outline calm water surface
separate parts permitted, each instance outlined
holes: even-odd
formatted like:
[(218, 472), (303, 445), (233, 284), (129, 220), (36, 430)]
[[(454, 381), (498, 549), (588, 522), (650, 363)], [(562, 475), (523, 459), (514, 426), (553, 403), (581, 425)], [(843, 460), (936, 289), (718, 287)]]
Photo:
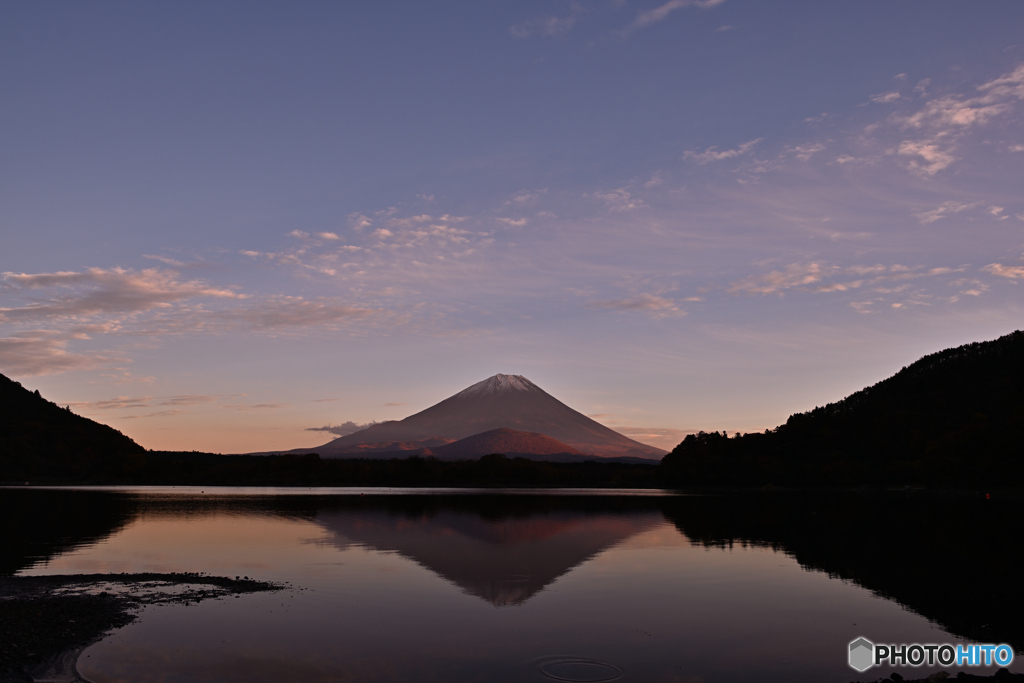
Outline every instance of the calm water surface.
[[(965, 571), (941, 546), (947, 514), (965, 523), (991, 512), (972, 501), (845, 500), (777, 496), (767, 498), (662, 496), (639, 491), (597, 495), (350, 490), (139, 488), (97, 491), (17, 491), (19, 510), (35, 510), (39, 526), (18, 538), (4, 558), (9, 573), (38, 574), (189, 571), (290, 583), (291, 589), (193, 604), (148, 606), (140, 619), (85, 651), (78, 668), (91, 681), (531, 681), (873, 681), (893, 669), (873, 669), (860, 676), (846, 665), (846, 644), (862, 635), (876, 642), (971, 642), (1001, 642), (1020, 638), (1004, 605), (951, 606), (941, 591)], [(900, 544), (847, 536), (871, 521), (872, 512), (896, 519), (913, 538)], [(990, 583), (1015, 574), (1018, 568), (980, 568)], [(908, 676), (927, 676), (926, 669), (895, 669)]]

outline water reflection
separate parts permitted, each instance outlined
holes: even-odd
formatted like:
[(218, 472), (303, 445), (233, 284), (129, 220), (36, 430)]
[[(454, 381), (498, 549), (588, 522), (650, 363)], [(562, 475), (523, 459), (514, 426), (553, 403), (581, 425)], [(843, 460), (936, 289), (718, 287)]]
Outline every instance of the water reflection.
[(806, 569), (824, 572), (831, 577), (851, 581), (920, 614), (941, 625), (947, 631), (972, 640), (1009, 643), (1019, 650), (1024, 649), (1024, 598), (1020, 590), (1020, 572), (1024, 562), (1024, 504), (1005, 493), (989, 498), (979, 493), (930, 495), (920, 492), (901, 494), (843, 494), (832, 492), (776, 494), (766, 493), (675, 499), (664, 511), (686, 537), (712, 547), (746, 543), (772, 547), (792, 555)]
[(0, 490), (0, 576), (12, 575), (24, 569), (80, 547), (87, 546), (105, 538), (127, 525), (137, 515), (138, 505), (131, 497), (94, 491), (44, 490), (10, 488)]
[(411, 510), (320, 510), (315, 522), (332, 533), (337, 547), (345, 550), (352, 542), (381, 551), (394, 551), (416, 562), (461, 588), (465, 592), (500, 607), (521, 605), (567, 572), (603, 551), (664, 521), (664, 516), (657, 509), (597, 513), (565, 509), (486, 517), (464, 505), (459, 509), (437, 509), (417, 513)]
[[(148, 520), (194, 520), (190, 533), (199, 533), (206, 518), (273, 519), (313, 525), (323, 533), (321, 541), (340, 551), (355, 547), (396, 553), (493, 606), (523, 606), (592, 559), (667, 520), (684, 536), (679, 542), (722, 548), (743, 544), (768, 547), (794, 557), (803, 568), (854, 583), (928, 618), (949, 632), (965, 638), (1024, 647), (1024, 622), (1019, 618), (1024, 606), (1018, 575), (1024, 560), (1024, 507), (1019, 501), (973, 495), (859, 495), (788, 493), (677, 497), (589, 497), (458, 495), (355, 496), (349, 495), (266, 495), (244, 496), (4, 489), (0, 493), (0, 573), (65, 571), (102, 555), (98, 544)], [(117, 571), (207, 571), (225, 573), (250, 570), (231, 559), (216, 559), (218, 549), (205, 544), (190, 554), (177, 550), (167, 558), (118, 565)]]

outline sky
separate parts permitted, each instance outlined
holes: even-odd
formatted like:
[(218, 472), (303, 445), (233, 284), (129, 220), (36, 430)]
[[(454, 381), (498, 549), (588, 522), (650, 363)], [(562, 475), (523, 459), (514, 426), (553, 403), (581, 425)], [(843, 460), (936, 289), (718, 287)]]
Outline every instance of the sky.
[(572, 407), (635, 439), (668, 449), (695, 430), (760, 431), (886, 378), (926, 353), (1019, 330), (1024, 310), (1024, 4), (1017, 0), (961, 1), (555, 0), (402, 2), (224, 1), (59, 3), (10, 0), (0, 10), (0, 372), (84, 416), (112, 425), (148, 448), (234, 453), (318, 446), (334, 436), (320, 428), (404, 418), (496, 373), (521, 374)]

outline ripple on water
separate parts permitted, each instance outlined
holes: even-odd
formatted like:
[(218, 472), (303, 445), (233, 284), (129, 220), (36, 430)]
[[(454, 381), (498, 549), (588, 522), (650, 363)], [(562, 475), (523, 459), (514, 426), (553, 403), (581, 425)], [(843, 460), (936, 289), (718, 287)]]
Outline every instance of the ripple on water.
[(617, 680), (624, 674), (620, 668), (612, 664), (596, 660), (578, 657), (550, 657), (538, 661), (535, 665), (535, 670), (544, 677), (552, 680), (579, 683), (598, 683)]

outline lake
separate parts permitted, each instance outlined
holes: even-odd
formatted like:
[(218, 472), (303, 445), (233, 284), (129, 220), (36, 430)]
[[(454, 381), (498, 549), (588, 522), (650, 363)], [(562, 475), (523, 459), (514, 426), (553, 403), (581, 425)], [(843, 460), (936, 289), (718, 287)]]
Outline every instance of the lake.
[[(95, 683), (122, 681), (665, 681), (873, 681), (896, 670), (908, 678), (923, 677), (943, 667), (875, 667), (859, 675), (847, 665), (847, 644), (861, 635), (876, 643), (1024, 643), (1019, 579), (1024, 534), (1021, 502), (976, 494), (938, 496), (915, 493), (858, 494), (777, 492), (697, 496), (658, 491), (287, 489), (134, 487), (63, 490), (21, 488), (0, 490), (4, 537), (0, 573), (22, 575), (140, 572), (195, 572), (287, 583), (286, 589), (181, 605), (147, 605), (139, 619), (86, 649), (78, 661), (81, 674)], [(980, 667), (970, 673), (994, 673), (996, 667)]]

